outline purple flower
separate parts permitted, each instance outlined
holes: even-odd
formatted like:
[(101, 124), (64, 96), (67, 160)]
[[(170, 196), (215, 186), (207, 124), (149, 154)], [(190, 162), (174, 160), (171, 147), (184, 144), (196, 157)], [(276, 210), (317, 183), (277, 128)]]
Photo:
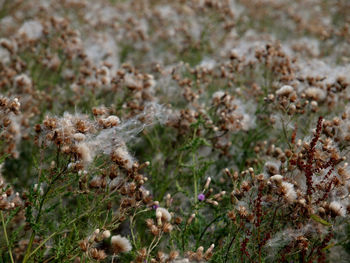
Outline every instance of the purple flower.
[(198, 195), (198, 200), (200, 201), (204, 201), (205, 199), (205, 195), (202, 193)]
[(155, 210), (160, 206), (155, 204), (151, 207)]

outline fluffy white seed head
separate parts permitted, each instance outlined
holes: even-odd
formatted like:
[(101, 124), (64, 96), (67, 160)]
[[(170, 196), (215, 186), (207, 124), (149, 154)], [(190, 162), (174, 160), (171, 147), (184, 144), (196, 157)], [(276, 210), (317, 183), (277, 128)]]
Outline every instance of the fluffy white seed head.
[(115, 235), (117, 236), (112, 236), (111, 241), (111, 246), (114, 253), (114, 254), (123, 253), (131, 251), (132, 247), (130, 241), (126, 238), (119, 235)]
[(297, 197), (296, 191), (294, 189), (294, 185), (290, 183), (286, 182), (283, 182), (281, 183), (282, 191), (287, 201), (291, 203), (295, 201)]
[(106, 121), (110, 122), (112, 126), (115, 126), (119, 124), (120, 122), (120, 121), (119, 117), (112, 115), (108, 117), (107, 116)]
[(111, 236), (111, 232), (108, 230), (104, 230), (106, 231), (103, 231), (102, 235), (104, 239), (106, 239), (110, 237)]
[(77, 151), (80, 155), (84, 163), (89, 163), (93, 160), (93, 156), (92, 152), (86, 143), (81, 143), (77, 145)]
[(294, 88), (293, 87), (288, 85), (285, 85), (283, 86), (279, 89), (276, 91), (276, 95), (279, 96), (288, 96), (294, 92)]
[(161, 221), (170, 222), (171, 218), (171, 214), (169, 213), (167, 209), (160, 207), (159, 206), (156, 210), (156, 217), (159, 218), (159, 217), (163, 220)]
[(277, 183), (282, 183), (283, 179), (283, 176), (279, 174), (277, 174), (272, 176), (271, 175), (270, 180), (271, 180)]
[(129, 153), (126, 147), (119, 147), (115, 149), (113, 154), (114, 154), (116, 158), (121, 162), (126, 169), (131, 169), (134, 162), (133, 158)]
[(335, 214), (339, 216), (340, 216), (344, 217), (346, 214), (346, 210), (343, 205), (339, 202), (335, 201), (332, 201), (329, 205), (329, 209)]
[(316, 101), (321, 101), (325, 99), (326, 97), (326, 92), (323, 90), (319, 88), (315, 87), (310, 87), (305, 90), (305, 93), (308, 98), (311, 98), (315, 100)]
[(73, 137), (76, 141), (80, 142), (84, 140), (85, 140), (86, 136), (82, 133), (75, 133), (73, 136)]
[(37, 21), (33, 20), (29, 20), (31, 21), (26, 21), (20, 28), (17, 33), (21, 36), (25, 36), (30, 40), (36, 40), (40, 38), (42, 36), (43, 32), (43, 27), (41, 23)]

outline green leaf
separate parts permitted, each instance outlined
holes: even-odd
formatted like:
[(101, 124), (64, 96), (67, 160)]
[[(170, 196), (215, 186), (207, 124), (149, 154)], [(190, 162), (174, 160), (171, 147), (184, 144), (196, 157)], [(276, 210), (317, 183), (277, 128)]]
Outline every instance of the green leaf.
[(196, 137), (187, 144), (179, 149), (181, 151), (190, 150), (188, 149), (196, 150), (201, 146), (210, 146), (210, 143), (205, 139), (200, 137)]
[(175, 183), (178, 191), (181, 192), (183, 192), (183, 190), (181, 186), (180, 185), (176, 179), (176, 183)]
[(311, 219), (312, 219), (317, 222), (322, 224), (323, 225), (328, 226), (332, 226), (332, 224), (326, 221), (317, 215), (316, 214), (312, 214), (310, 215)]
[(333, 247), (336, 243), (331, 243), (333, 244), (330, 244), (323, 248), (322, 250), (325, 251)]
[(4, 155), (0, 157), (0, 164), (4, 162), (6, 158), (10, 156), (9, 154), (4, 154)]

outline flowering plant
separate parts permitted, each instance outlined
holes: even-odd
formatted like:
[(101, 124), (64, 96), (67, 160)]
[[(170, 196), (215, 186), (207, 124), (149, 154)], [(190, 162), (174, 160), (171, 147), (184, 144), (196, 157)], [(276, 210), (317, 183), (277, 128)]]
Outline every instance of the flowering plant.
[(0, 8), (0, 262), (132, 262), (136, 263), (235, 262), (350, 262), (350, 168), (348, 164), (350, 140), (350, 61), (349, 1), (305, 0), (301, 1), (221, 0), (196, 0), (182, 1), (151, 0), (135, 1), (107, 0), (90, 1), (82, 0), (44, 1), (2, 0)]

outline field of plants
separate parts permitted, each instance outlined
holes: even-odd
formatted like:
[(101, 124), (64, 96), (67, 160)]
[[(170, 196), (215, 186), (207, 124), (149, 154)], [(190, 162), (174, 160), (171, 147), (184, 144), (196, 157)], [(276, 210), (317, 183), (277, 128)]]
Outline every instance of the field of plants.
[(350, 0), (52, 0), (0, 0), (0, 263), (96, 262), (115, 263), (194, 263), (214, 262), (271, 263), (350, 262), (350, 97)]

